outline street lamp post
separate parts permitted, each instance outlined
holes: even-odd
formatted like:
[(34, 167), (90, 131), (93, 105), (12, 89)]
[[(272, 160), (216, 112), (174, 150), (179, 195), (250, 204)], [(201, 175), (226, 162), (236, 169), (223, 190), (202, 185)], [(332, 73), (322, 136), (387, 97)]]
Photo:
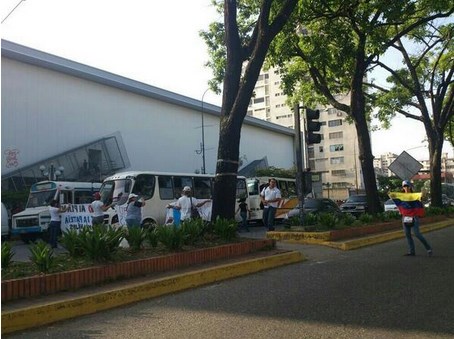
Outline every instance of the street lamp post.
[(201, 128), (202, 132), (201, 151), (202, 157), (202, 174), (205, 174), (206, 172), (205, 153), (205, 143), (204, 124), (204, 98), (205, 94), (209, 91), (209, 88), (207, 88), (203, 94), (202, 96), (201, 103), (201, 120), (202, 124)]
[(57, 168), (56, 169), (53, 163), (51, 163), (48, 169), (45, 165), (41, 165), (39, 168), (43, 176), (45, 176), (49, 179), (47, 180), (53, 180), (51, 181), (57, 180), (58, 177), (62, 175), (64, 171), (64, 167), (62, 166), (60, 166)]

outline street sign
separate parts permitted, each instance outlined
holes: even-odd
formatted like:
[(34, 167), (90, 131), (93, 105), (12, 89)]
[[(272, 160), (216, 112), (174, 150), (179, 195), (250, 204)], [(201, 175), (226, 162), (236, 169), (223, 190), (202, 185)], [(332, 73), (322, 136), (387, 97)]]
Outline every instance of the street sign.
[(418, 173), (423, 166), (420, 162), (415, 159), (410, 155), (404, 151), (388, 166), (389, 171), (390, 170), (400, 178), (403, 180), (407, 180), (411, 179), (414, 175)]

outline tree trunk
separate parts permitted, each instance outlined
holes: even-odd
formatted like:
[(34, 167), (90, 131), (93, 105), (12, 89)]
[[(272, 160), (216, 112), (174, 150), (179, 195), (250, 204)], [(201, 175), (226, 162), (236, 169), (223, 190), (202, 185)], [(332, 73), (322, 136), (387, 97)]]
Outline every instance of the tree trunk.
[(213, 204), (212, 215), (214, 219), (217, 216), (228, 219), (233, 219), (235, 214), (236, 184), (236, 178), (238, 169), (239, 149), (241, 129), (241, 123), (236, 123), (228, 117), (222, 117), (221, 120), (219, 140), (218, 157), (216, 169), (216, 176), (214, 182)]
[(351, 115), (355, 123), (357, 134), (359, 150), (359, 157), (365, 189), (367, 197), (368, 213), (375, 214), (382, 211), (382, 207), (379, 199), (373, 162), (374, 158), (372, 151), (370, 136), (366, 116), (365, 96), (363, 92), (362, 81), (363, 75), (365, 74), (364, 49), (358, 49), (361, 51), (357, 57), (357, 64), (355, 74), (352, 80), (351, 93)]
[[(213, 193), (212, 217), (213, 221), (218, 217), (226, 219), (234, 219), (235, 210), (236, 188), (239, 159), (239, 153), (241, 129), (253, 91), (271, 41), (283, 28), (297, 4), (297, 0), (276, 1), (272, 0), (264, 0), (261, 5), (258, 20), (250, 42), (247, 46), (243, 46), (238, 29), (237, 20), (237, 2), (233, 0), (225, 0), (224, 6), (225, 42), (227, 50), (227, 56), (223, 88), (223, 98), (220, 123), (220, 130), (217, 162)], [(280, 10), (271, 23), (270, 22), (272, 5), (280, 6)]]
[(372, 153), (370, 137), (366, 120), (364, 119), (360, 119), (356, 122), (356, 126), (359, 148), (359, 157), (364, 183), (368, 206), (368, 213), (375, 214), (383, 211), (379, 200), (374, 167), (373, 163), (374, 157)]
[(443, 144), (443, 140), (439, 141), (438, 138), (434, 137), (435, 133), (428, 133), (426, 132), (429, 143), (430, 174), (431, 177), (430, 182), (430, 186), (431, 206), (442, 207), (442, 198), (441, 175), (441, 155)]

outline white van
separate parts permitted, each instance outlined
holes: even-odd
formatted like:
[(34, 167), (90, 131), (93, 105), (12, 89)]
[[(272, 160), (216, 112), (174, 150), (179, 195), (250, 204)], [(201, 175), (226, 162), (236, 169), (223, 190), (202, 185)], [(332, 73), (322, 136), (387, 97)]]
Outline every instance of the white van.
[(9, 219), (8, 212), (6, 207), (2, 202), (1, 204), (1, 238), (4, 239), (9, 237)]
[(35, 240), (47, 231), (50, 220), (49, 205), (52, 200), (57, 200), (61, 204), (80, 204), (91, 203), (93, 200), (93, 193), (99, 190), (101, 183), (81, 182), (42, 181), (31, 186), (30, 193), (26, 207), (24, 211), (17, 213), (12, 216), (12, 224), (11, 233), (15, 235), (20, 235), (21, 239), (27, 243)]

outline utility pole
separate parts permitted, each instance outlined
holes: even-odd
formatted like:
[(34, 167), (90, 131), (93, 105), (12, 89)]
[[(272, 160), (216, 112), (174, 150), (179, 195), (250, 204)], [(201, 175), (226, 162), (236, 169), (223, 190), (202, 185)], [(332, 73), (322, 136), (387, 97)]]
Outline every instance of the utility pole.
[(296, 185), (297, 193), (299, 204), (299, 216), (301, 224), (303, 224), (303, 206), (304, 202), (303, 183), (303, 163), (302, 142), (300, 120), (300, 107), (297, 103), (294, 108), (295, 141), (295, 155), (297, 171), (296, 180)]

